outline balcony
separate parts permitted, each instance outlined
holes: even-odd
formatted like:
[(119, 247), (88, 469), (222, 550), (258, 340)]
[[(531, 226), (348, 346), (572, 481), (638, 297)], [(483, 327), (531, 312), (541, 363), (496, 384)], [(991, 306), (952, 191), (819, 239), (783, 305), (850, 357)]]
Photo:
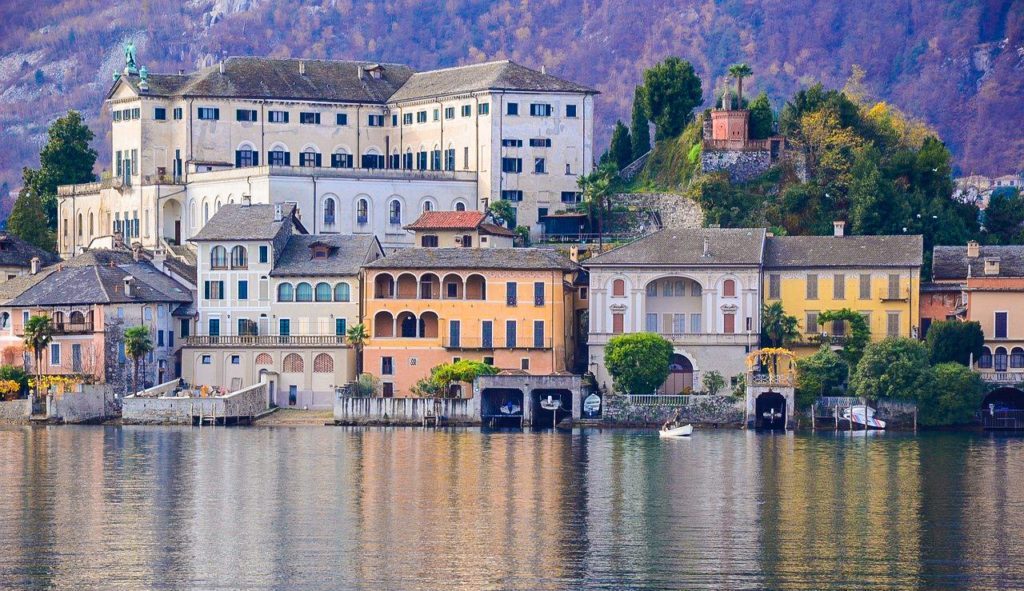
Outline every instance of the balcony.
[(772, 375), (773, 374), (748, 372), (746, 379), (747, 386), (758, 387), (795, 387), (795, 374), (791, 372), (784, 372)]
[[(656, 333), (677, 346), (749, 346), (756, 347), (759, 342), (760, 335), (756, 333), (744, 333), (721, 334), (717, 333)], [(589, 340), (590, 344), (606, 344), (610, 338), (621, 335), (613, 333), (599, 333), (591, 332)]]
[(882, 302), (897, 302), (908, 301), (910, 297), (910, 293), (909, 287), (900, 286), (899, 289), (882, 288), (878, 290), (878, 300)]
[(233, 335), (229, 336), (191, 336), (186, 339), (186, 346), (198, 347), (217, 346), (317, 346), (348, 346), (345, 336), (337, 335), (269, 335), (247, 336)]
[(824, 344), (841, 347), (845, 345), (846, 339), (846, 335), (832, 335), (825, 333), (818, 334), (808, 334), (804, 336), (804, 342), (817, 346)]
[(501, 338), (484, 339), (480, 338), (461, 337), (454, 339), (449, 336), (445, 336), (442, 341), (442, 346), (447, 349), (458, 350), (483, 350), (506, 349), (549, 349), (553, 348), (553, 338), (545, 338), (538, 342), (532, 338), (521, 338), (517, 340), (514, 347), (508, 347), (505, 339)]
[(994, 384), (1005, 384), (1012, 385), (1024, 383), (1024, 371), (1001, 371), (981, 370), (979, 373), (983, 381)]
[(54, 333), (63, 335), (72, 334), (84, 334), (94, 332), (94, 326), (92, 322), (73, 323), (67, 322), (59, 322), (54, 324)]

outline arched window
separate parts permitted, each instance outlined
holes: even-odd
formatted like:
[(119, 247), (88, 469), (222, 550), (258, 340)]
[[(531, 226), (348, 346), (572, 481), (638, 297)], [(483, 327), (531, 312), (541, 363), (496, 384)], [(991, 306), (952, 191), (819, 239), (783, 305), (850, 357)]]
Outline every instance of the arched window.
[(324, 200), (323, 215), (323, 222), (325, 226), (331, 226), (335, 224), (336, 214), (336, 203), (334, 199), (329, 197)]
[(422, 205), (422, 212), (429, 212), (433, 210), (433, 204), (430, 200), (425, 200)]
[(53, 316), (53, 323), (59, 327), (64, 324), (64, 313), (60, 311), (56, 311)]
[(979, 368), (992, 368), (993, 362), (991, 351), (988, 347), (983, 347), (982, 353), (978, 360), (978, 364)]
[(216, 268), (227, 268), (227, 250), (222, 246), (213, 246), (211, 250), (211, 267)]
[(362, 198), (357, 201), (357, 212), (356, 210), (357, 223), (362, 224), (366, 224), (368, 221), (368, 209), (369, 205), (367, 200)]
[(294, 300), (294, 289), (291, 283), (280, 283), (278, 289), (278, 302), (290, 302)]
[(455, 211), (465, 211), (466, 207), (465, 203), (464, 203), (460, 201), (455, 204)]
[(313, 373), (333, 373), (334, 369), (334, 361), (330, 354), (324, 353), (320, 353), (314, 358), (313, 367)]
[(326, 283), (321, 282), (316, 285), (315, 292), (315, 300), (318, 302), (327, 302), (331, 301), (332, 291), (330, 285)]
[(73, 311), (69, 316), (70, 323), (72, 324), (85, 325), (86, 321), (85, 315), (80, 311)]
[(1016, 347), (1012, 349), (1010, 357), (1010, 368), (1024, 368), (1024, 348)]
[(735, 293), (736, 289), (735, 285), (735, 281), (731, 279), (728, 279), (723, 282), (723, 297), (735, 297)]
[(296, 302), (311, 302), (313, 299), (313, 287), (308, 283), (302, 282), (297, 285), (296, 290)]
[(265, 352), (257, 355), (255, 361), (255, 365), (272, 365), (273, 361), (271, 355)]
[(350, 287), (348, 283), (337, 283), (334, 288), (334, 301), (339, 302), (350, 302)]
[(94, 235), (94, 216), (93, 212), (89, 212), (89, 235), (90, 237)]
[(83, 236), (84, 228), (83, 218), (83, 214), (79, 213), (77, 217), (78, 226), (77, 231), (78, 236), (81, 237)]
[(1006, 349), (1003, 347), (998, 347), (995, 352), (994, 357), (994, 367), (995, 371), (1000, 372), (1006, 371), (1008, 366), (1008, 358)]
[(198, 220), (197, 210), (197, 206), (194, 200), (191, 199), (189, 209), (189, 222), (191, 227), (195, 228)]
[(397, 200), (392, 200), (389, 205), (389, 221), (391, 224), (400, 225), (402, 222), (402, 218), (401, 203)]
[(300, 154), (300, 166), (305, 167), (319, 167), (321, 164), (321, 155), (312, 147), (306, 147)]
[(612, 287), (613, 296), (620, 297), (625, 296), (625, 284), (624, 280), (620, 279), (614, 279)]
[(204, 226), (209, 220), (209, 203), (204, 201), (203, 206), (203, 220)]
[(304, 371), (304, 363), (302, 357), (295, 353), (290, 353), (283, 359), (282, 370), (285, 373), (300, 373)]
[(220, 198), (219, 197), (216, 201), (215, 206), (215, 213), (220, 211), (218, 210), (220, 210), (222, 206), (222, 202)]
[(245, 246), (237, 245), (231, 250), (231, 267), (242, 269), (247, 268), (247, 252)]

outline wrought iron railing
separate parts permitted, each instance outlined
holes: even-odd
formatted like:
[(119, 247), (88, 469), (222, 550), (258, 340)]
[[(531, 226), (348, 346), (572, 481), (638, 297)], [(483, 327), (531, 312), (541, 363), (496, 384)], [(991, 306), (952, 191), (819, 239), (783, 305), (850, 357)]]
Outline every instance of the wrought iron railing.
[(245, 336), (240, 335), (220, 336), (206, 336), (191, 336), (186, 339), (187, 346), (223, 346), (227, 345), (240, 346), (277, 346), (281, 345), (290, 346), (317, 345), (347, 345), (346, 337), (339, 335), (271, 335)]

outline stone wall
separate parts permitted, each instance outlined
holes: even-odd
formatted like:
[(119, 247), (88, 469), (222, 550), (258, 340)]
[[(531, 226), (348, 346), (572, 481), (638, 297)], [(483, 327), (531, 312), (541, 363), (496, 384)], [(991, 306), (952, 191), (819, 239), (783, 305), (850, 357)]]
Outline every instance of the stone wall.
[(111, 388), (104, 385), (82, 385), (78, 392), (68, 392), (58, 397), (50, 395), (47, 405), (47, 412), (48, 418), (62, 420), (67, 423), (74, 423), (90, 421), (116, 416), (117, 412), (116, 399)]
[(0, 421), (27, 421), (31, 415), (31, 402), (28, 398), (9, 401), (0, 401)]
[(122, 418), (125, 423), (136, 424), (191, 424), (194, 416), (225, 418), (233, 419), (250, 419), (260, 414), (268, 408), (267, 386), (264, 382), (232, 393), (222, 397), (195, 398), (191, 397), (169, 397), (147, 398), (132, 396), (122, 399)]
[(664, 406), (632, 405), (626, 396), (612, 395), (604, 397), (603, 420), (609, 424), (625, 426), (661, 426), (679, 410), (683, 421), (695, 424), (709, 424), (742, 426), (744, 418), (742, 403), (729, 396), (709, 396), (696, 402), (683, 406)]
[[(386, 424), (391, 425), (420, 425), (426, 412), (433, 409), (435, 400), (431, 399), (409, 398), (381, 398), (347, 397), (340, 393), (335, 397), (334, 416), (336, 423), (346, 425)], [(469, 399), (444, 399), (439, 401), (438, 413), (447, 419), (447, 424), (455, 423), (460, 424), (475, 425), (480, 423), (479, 412), (476, 402), (477, 398)]]
[[(684, 195), (672, 193), (623, 193), (614, 195), (612, 202), (616, 208), (625, 208), (633, 212), (656, 212), (661, 221), (661, 225), (665, 228), (678, 229), (699, 228), (703, 226), (703, 212), (698, 204)], [(657, 229), (652, 227), (648, 232)]]
[(634, 179), (639, 172), (644, 168), (652, 152), (650, 149), (649, 151), (644, 154), (623, 168), (619, 173), (619, 177), (628, 182)]
[(711, 173), (719, 171), (727, 171), (732, 182), (742, 182), (754, 178), (767, 171), (773, 164), (770, 150), (714, 150), (706, 149), (701, 152), (701, 168), (704, 173)]

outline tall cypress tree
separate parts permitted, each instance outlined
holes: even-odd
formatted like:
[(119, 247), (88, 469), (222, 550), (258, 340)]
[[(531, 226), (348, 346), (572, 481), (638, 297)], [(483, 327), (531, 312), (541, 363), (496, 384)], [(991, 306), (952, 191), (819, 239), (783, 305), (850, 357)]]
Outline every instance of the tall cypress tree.
[(644, 155), (651, 149), (650, 140), (650, 135), (647, 111), (647, 101), (644, 87), (641, 85), (635, 88), (630, 129), (631, 129), (632, 155), (632, 159), (634, 160)]
[(615, 162), (619, 170), (625, 168), (629, 163), (633, 161), (632, 143), (629, 129), (618, 119), (614, 128), (609, 149), (611, 161)]
[[(7, 231), (13, 235), (17, 236), (36, 246), (52, 251), (56, 249), (55, 234), (47, 226), (47, 221), (43, 201), (33, 194), (30, 188), (26, 185), (21, 191), (7, 220)], [(25, 169), (26, 174), (29, 169)]]
[(98, 154), (89, 145), (95, 134), (85, 125), (80, 112), (70, 109), (66, 115), (57, 119), (48, 129), (49, 140), (40, 153), (40, 170), (29, 170), (24, 173), (24, 181), (32, 196), (42, 200), (48, 228), (52, 231), (57, 231), (57, 209), (56, 192), (59, 185), (93, 182), (96, 178), (92, 171)]

